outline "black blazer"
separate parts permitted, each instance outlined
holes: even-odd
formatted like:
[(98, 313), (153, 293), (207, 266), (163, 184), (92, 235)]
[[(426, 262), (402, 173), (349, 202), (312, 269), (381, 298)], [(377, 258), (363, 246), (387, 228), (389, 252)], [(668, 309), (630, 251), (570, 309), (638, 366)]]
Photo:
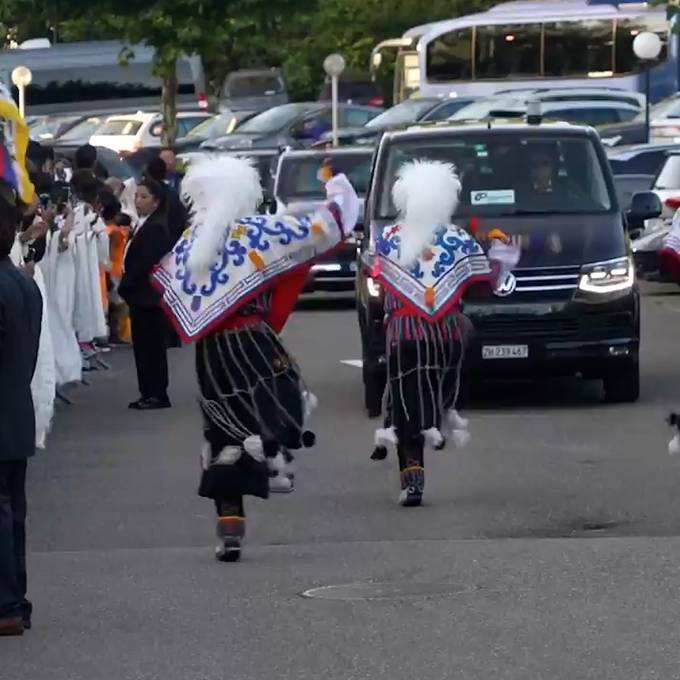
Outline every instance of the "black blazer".
[(13, 265), (9, 258), (0, 258), (0, 461), (4, 462), (28, 459), (35, 453), (35, 417), (31, 389), (31, 384), (37, 359), (42, 316), (42, 297), (37, 286), (27, 274)]
[(168, 230), (171, 241), (171, 249), (178, 242), (188, 225), (188, 212), (181, 199), (177, 191), (171, 185), (165, 185), (166, 191), (166, 200), (168, 219)]
[(125, 257), (124, 266), (124, 273), (118, 290), (122, 298), (132, 307), (154, 307), (159, 305), (160, 295), (153, 286), (150, 279), (153, 268), (170, 250), (172, 246), (168, 232), (166, 219), (162, 212), (158, 211), (150, 215), (141, 227), (134, 233)]

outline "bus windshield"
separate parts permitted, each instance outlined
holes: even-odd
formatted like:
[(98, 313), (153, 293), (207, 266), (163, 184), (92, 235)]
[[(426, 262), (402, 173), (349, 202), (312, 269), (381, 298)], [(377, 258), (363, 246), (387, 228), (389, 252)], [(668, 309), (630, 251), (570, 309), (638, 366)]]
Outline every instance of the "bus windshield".
[(457, 215), (493, 216), (525, 214), (589, 214), (610, 212), (615, 204), (598, 155), (591, 140), (584, 136), (525, 136), (518, 134), (495, 132), (491, 134), (468, 135), (455, 138), (448, 136), (430, 136), (426, 139), (396, 140), (390, 145), (378, 197), (379, 215), (381, 219), (395, 220), (398, 216), (390, 195), (399, 169), (404, 163), (415, 160), (434, 160), (453, 164), (460, 175), (462, 187)]

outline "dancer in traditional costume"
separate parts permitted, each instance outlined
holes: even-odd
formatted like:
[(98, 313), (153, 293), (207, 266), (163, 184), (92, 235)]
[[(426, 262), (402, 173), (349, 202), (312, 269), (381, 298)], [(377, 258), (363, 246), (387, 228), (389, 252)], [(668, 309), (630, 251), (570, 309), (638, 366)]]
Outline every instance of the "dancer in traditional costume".
[(421, 505), (424, 488), (424, 449), (426, 444), (441, 450), (449, 438), (462, 447), (468, 442), (467, 422), (456, 411), (465, 340), (470, 332), (470, 322), (461, 312), (461, 297), (472, 284), (494, 285), (505, 277), (519, 260), (519, 251), (499, 232), (487, 255), (471, 234), (449, 222), (458, 204), (460, 185), (453, 166), (439, 162), (417, 161), (402, 166), (392, 191), (393, 201), (399, 213), (399, 222), (386, 228), (376, 242), (375, 260), (368, 263), (373, 277), (381, 283), (385, 291), (386, 356), (388, 379), (384, 401), (385, 425), (376, 432), (374, 459), (386, 458), (388, 444), (396, 445), (401, 476), (400, 503), (405, 506)]
[(344, 175), (326, 176), (327, 203), (314, 214), (271, 216), (255, 214), (263, 196), (256, 167), (244, 159), (226, 157), (191, 165), (182, 185), (192, 212), (190, 227), (153, 276), (163, 293), (164, 306), (184, 342), (196, 341), (196, 363), (205, 436), (199, 494), (215, 501), (219, 544), (216, 557), (221, 561), (237, 561), (245, 528), (244, 495), (267, 498), (270, 491), (285, 492), (293, 490), (291, 450), (314, 444), (314, 435), (304, 428), (315, 401), (305, 386), (296, 363), (285, 348), (278, 335), (285, 324), (304, 285), (311, 263), (349, 236), (357, 221), (359, 205), (356, 193)]

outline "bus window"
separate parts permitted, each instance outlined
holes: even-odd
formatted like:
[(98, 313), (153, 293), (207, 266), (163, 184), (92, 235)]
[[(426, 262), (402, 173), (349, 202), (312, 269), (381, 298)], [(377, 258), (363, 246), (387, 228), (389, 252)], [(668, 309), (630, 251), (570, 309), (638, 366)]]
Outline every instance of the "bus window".
[(476, 79), (497, 79), (509, 77), (537, 77), (541, 75), (541, 24), (527, 24), (526, 25), (490, 26), (478, 26), (476, 33)]
[(427, 72), (429, 80), (442, 82), (460, 80), (472, 80), (472, 27), (453, 31), (439, 37), (427, 46)]
[(594, 21), (558, 22), (545, 24), (544, 72), (546, 76), (587, 76), (591, 74), (612, 74), (613, 21), (609, 20), (596, 20)]
[(636, 19), (618, 20), (616, 28), (615, 71), (618, 75), (641, 71), (642, 63), (635, 55), (633, 49), (633, 41), (639, 33), (647, 31), (657, 33), (662, 41), (662, 48), (658, 60), (663, 63), (667, 57), (667, 46), (668, 30), (663, 21), (654, 21), (652, 16), (646, 20), (642, 18)]

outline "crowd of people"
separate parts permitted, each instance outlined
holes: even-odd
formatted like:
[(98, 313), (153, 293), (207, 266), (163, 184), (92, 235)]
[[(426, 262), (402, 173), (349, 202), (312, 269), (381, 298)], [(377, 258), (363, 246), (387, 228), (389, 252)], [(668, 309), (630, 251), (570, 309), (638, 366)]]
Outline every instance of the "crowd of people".
[(73, 163), (57, 160), (52, 150), (29, 140), (27, 128), (8, 92), (0, 90), (0, 635), (17, 635), (31, 627), (32, 604), (26, 599), (25, 523), (26, 515), (26, 467), (36, 449), (45, 448), (58, 396), (69, 402), (62, 389), (69, 384), (85, 382), (83, 373), (108, 367), (102, 355), (117, 345), (132, 345), (137, 366), (140, 396), (128, 406), (138, 410), (169, 408), (166, 350), (179, 342), (160, 308), (160, 295), (150, 283), (151, 271), (170, 250), (187, 223), (187, 213), (179, 198), (174, 152), (164, 148), (160, 157), (151, 163), (140, 181), (110, 177), (98, 159), (96, 149), (88, 144), (77, 149)]
[(166, 347), (176, 343), (169, 325), (161, 315), (158, 293), (148, 284), (151, 270), (170, 249), (186, 226), (186, 213), (177, 190), (167, 177), (174, 171), (174, 153), (168, 149), (150, 163), (141, 181), (111, 177), (97, 160), (97, 150), (88, 144), (78, 148), (72, 168), (55, 162), (53, 150), (31, 141), (27, 150), (27, 171), (37, 193), (24, 217), (12, 253), (15, 265), (29, 268), (42, 293), (44, 302), (43, 332), (34, 387), (38, 447), (44, 447), (52, 416), (52, 404), (63, 386), (83, 381), (83, 373), (107, 367), (102, 355), (117, 346), (133, 345), (138, 371), (140, 396), (129, 405), (132, 409), (168, 407)]

